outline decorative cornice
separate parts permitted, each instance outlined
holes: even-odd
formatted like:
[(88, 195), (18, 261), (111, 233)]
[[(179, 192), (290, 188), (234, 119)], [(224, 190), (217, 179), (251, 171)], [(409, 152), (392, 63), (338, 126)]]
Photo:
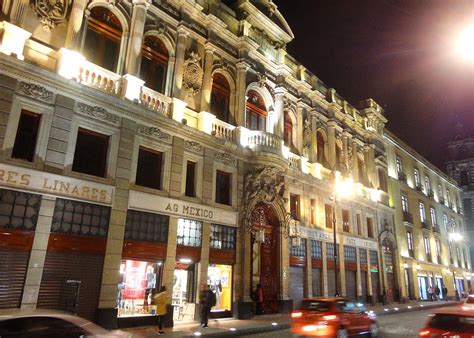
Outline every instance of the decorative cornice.
[(25, 95), (44, 102), (52, 104), (54, 101), (54, 93), (48, 90), (44, 87), (36, 84), (25, 82), (20, 82), (19, 85), (18, 92)]
[(77, 108), (77, 112), (86, 115), (95, 119), (101, 120), (108, 123), (118, 126), (120, 125), (120, 117), (110, 113), (105, 109), (101, 107), (97, 106), (91, 106), (84, 103), (78, 103)]
[(234, 167), (237, 167), (237, 160), (231, 156), (230, 157), (229, 153), (216, 153), (214, 158), (215, 158), (216, 161), (223, 163), (227, 165), (230, 165)]
[(187, 140), (185, 142), (185, 149), (197, 153), (201, 154), (203, 150), (203, 146), (199, 143), (195, 141), (191, 141)]
[(150, 127), (143, 125), (138, 125), (137, 130), (138, 134), (156, 139), (163, 142), (170, 143), (172, 142), (172, 136), (162, 131), (158, 128), (154, 127)]

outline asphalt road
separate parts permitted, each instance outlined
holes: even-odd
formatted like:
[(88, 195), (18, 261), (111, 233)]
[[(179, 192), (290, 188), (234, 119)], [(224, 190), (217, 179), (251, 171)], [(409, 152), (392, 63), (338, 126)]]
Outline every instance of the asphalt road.
[[(380, 338), (402, 338), (418, 337), (418, 332), (426, 321), (427, 317), (431, 312), (431, 310), (422, 310), (390, 315), (379, 316), (378, 320), (380, 331)], [(290, 330), (281, 330), (283, 331), (271, 332), (247, 336), (244, 337), (260, 338), (273, 337), (277, 336), (280, 338), (288, 338), (292, 337)]]

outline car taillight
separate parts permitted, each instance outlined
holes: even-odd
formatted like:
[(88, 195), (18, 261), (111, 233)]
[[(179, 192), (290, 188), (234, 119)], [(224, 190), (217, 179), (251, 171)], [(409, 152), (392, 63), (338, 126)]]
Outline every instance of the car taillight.
[(422, 330), (424, 331), (420, 331), (419, 336), (422, 337), (428, 336), (430, 334), (430, 330)]
[(322, 317), (324, 321), (325, 320), (328, 321), (337, 319), (337, 316), (335, 315), (326, 315)]
[(291, 314), (291, 318), (297, 318), (302, 317), (302, 312), (292, 312)]

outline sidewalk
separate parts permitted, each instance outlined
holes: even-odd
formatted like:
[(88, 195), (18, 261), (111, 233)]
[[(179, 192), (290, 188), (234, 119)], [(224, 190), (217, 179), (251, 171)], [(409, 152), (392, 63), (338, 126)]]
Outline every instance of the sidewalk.
[[(283, 330), (290, 327), (291, 320), (289, 315), (280, 314), (257, 316), (249, 320), (238, 320), (234, 318), (219, 319), (209, 320), (209, 328), (201, 328), (197, 322), (176, 325), (172, 328), (166, 329), (164, 337), (194, 337), (198, 336), (215, 337), (226, 337), (247, 335), (265, 332)], [(450, 301), (446, 302), (442, 301), (415, 301), (404, 304), (398, 304), (367, 306), (367, 309), (374, 312), (377, 316), (430, 309), (438, 307), (451, 306), (458, 304), (460, 302)], [(144, 326), (146, 327), (127, 328), (121, 330), (133, 334), (133, 337), (154, 337), (158, 336), (158, 328), (155, 326)]]

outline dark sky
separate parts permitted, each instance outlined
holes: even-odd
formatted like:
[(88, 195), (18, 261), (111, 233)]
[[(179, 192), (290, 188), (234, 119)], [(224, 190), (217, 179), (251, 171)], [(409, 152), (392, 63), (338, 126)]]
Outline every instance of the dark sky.
[(289, 53), (327, 84), (354, 105), (364, 98), (372, 97), (385, 108), (390, 130), (443, 170), (447, 157), (445, 151), (446, 141), (455, 137), (458, 124), (474, 131), (474, 63), (461, 59), (454, 51), (454, 42), (458, 32), (470, 22), (474, 23), (474, 0), (297, 0), (274, 0), (278, 7), (292, 29), (296, 38), (287, 46)]

